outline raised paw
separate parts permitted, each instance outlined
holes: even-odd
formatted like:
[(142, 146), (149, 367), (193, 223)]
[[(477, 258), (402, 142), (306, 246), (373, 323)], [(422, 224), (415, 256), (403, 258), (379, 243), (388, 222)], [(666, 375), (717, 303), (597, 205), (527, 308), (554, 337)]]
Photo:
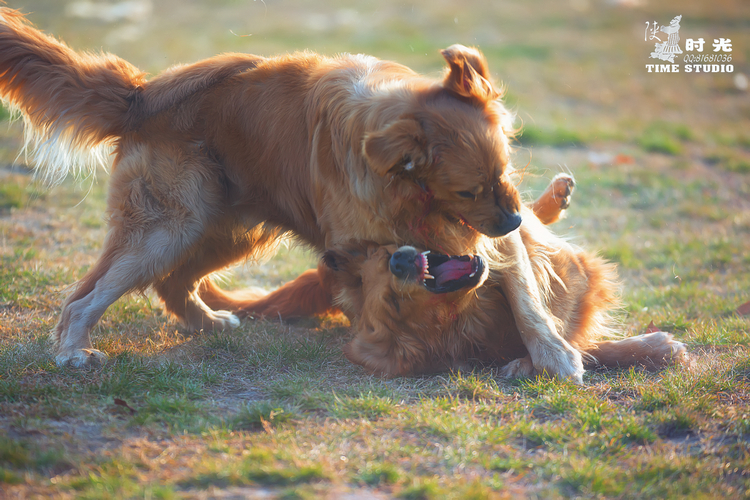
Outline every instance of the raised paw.
[(108, 358), (106, 354), (96, 349), (90, 348), (83, 348), (62, 352), (56, 355), (55, 361), (58, 366), (70, 366), (76, 368), (96, 368), (104, 364)]
[(575, 181), (571, 175), (564, 173), (559, 173), (553, 179), (549, 185), (537, 200), (530, 205), (530, 207), (539, 220), (544, 224), (550, 224), (559, 220), (563, 215), (564, 210), (568, 208), (570, 204), (571, 196), (575, 186)]
[(570, 205), (571, 196), (575, 187), (575, 182), (572, 176), (566, 173), (558, 173), (553, 179), (550, 185), (552, 192), (553, 199), (558, 201), (560, 209), (567, 209)]

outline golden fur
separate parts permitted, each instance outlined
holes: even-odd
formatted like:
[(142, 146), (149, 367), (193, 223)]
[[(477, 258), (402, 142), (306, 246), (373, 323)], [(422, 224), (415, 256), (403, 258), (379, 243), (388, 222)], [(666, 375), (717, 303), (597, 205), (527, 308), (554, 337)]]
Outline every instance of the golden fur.
[[(332, 302), (336, 279), (331, 270), (321, 261), (317, 269), (308, 270), (292, 281), (267, 294), (252, 291), (242, 292), (224, 292), (207, 280), (202, 283), (200, 291), (205, 302), (211, 307), (226, 308), (242, 316), (250, 315), (272, 319), (280, 318), (287, 320), (339, 312)], [(560, 172), (551, 182), (544, 192), (529, 207), (543, 224), (549, 224), (558, 221), (568, 207), (575, 184), (573, 177)]]
[[(459, 368), (471, 360), (505, 364), (500, 373), (510, 377), (529, 376), (545, 371), (556, 376), (561, 374), (536, 367), (552, 364), (545, 356), (554, 357), (556, 352), (527, 332), (523, 336), (517, 324), (505, 284), (513, 268), (487, 268), (477, 285), (439, 295), (428, 291), (421, 283), (394, 276), (389, 269), (389, 259), (397, 249), (397, 245), (381, 245), (371, 242), (351, 242), (327, 251), (317, 270), (310, 270), (272, 293), (244, 303), (245, 311), (268, 316), (290, 318), (331, 311), (329, 302), (312, 303), (310, 285), (325, 281), (323, 288), (334, 290), (335, 302), (353, 322), (354, 338), (345, 348), (347, 357), (371, 373), (386, 376), (410, 375)], [(551, 318), (557, 331), (563, 332), (564, 339), (582, 358), (585, 366), (623, 367), (637, 364), (656, 369), (684, 358), (685, 347), (665, 332), (653, 332), (635, 337), (615, 340), (609, 311), (617, 304), (614, 266), (556, 237), (542, 225), (558, 221), (568, 204), (575, 184), (571, 176), (559, 173), (526, 214), (520, 231), (542, 300), (542, 307)], [(534, 361), (526, 345), (527, 339), (542, 343), (541, 355)]]
[[(478, 285), (443, 294), (435, 294), (425, 289), (421, 277), (404, 279), (396, 276), (388, 269), (393, 252), (415, 250), (404, 247), (359, 242), (340, 246), (325, 253), (324, 260), (334, 271), (339, 291), (336, 300), (352, 319), (354, 338), (344, 349), (349, 360), (363, 366), (370, 373), (389, 377), (424, 373), (460, 368), (470, 360), (505, 364), (500, 373), (509, 377), (528, 377), (542, 372), (537, 367), (549, 363), (543, 356), (556, 357), (555, 351), (540, 340), (523, 333), (512, 309), (512, 299), (505, 290), (503, 271), (490, 268)], [(568, 344), (582, 356), (585, 367), (642, 365), (651, 368), (658, 368), (675, 362), (685, 356), (685, 346), (664, 332), (655, 332), (630, 338), (614, 340), (608, 311), (616, 304), (613, 266), (555, 237), (530, 212), (525, 214), (521, 234), (538, 282), (547, 285), (542, 297), (543, 305)], [(542, 344), (534, 353), (530, 341)]]
[[(443, 80), (427, 79), (398, 64), (365, 56), (345, 55), (331, 59), (307, 52), (271, 58), (228, 53), (192, 65), (175, 67), (148, 81), (134, 66), (110, 54), (80, 54), (32, 27), (17, 10), (0, 9), (0, 98), (24, 116), (28, 146), (36, 146), (36, 161), (41, 175), (54, 184), (74, 168), (90, 169), (101, 148), (115, 148), (107, 207), (108, 231), (99, 260), (79, 282), (65, 302), (55, 333), (58, 363), (84, 366), (107, 356), (93, 348), (88, 334), (109, 305), (125, 293), (153, 286), (168, 311), (189, 329), (236, 327), (239, 318), (225, 309), (243, 310), (243, 299), (222, 292), (204, 277), (238, 260), (267, 254), (285, 232), (320, 251), (353, 239), (416, 245), (450, 253), (464, 253), (492, 237), (500, 237), (519, 226), (519, 195), (510, 177), (508, 136), (510, 116), (500, 103), (483, 56), (475, 49), (455, 45), (441, 52), (448, 65)], [(495, 266), (515, 265), (516, 254), (488, 256)], [(325, 303), (328, 291), (313, 282), (310, 291)], [(533, 279), (522, 265), (520, 272)]]

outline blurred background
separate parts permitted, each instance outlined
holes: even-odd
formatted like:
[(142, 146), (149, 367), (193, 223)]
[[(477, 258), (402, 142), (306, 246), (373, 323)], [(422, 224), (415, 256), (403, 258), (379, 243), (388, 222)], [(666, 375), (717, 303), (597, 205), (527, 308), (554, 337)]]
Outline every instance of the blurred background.
[[(60, 37), (74, 48), (111, 51), (153, 74), (175, 63), (192, 62), (227, 50), (268, 55), (307, 49), (331, 55), (343, 52), (364, 53), (401, 62), (421, 72), (436, 73), (443, 67), (438, 50), (454, 43), (477, 46), (486, 54), (495, 77), (507, 87), (507, 102), (516, 110), (526, 126), (533, 125), (535, 141), (587, 143), (605, 139), (636, 140), (653, 121), (688, 127), (697, 138), (724, 143), (748, 133), (747, 57), (750, 50), (750, 4), (746, 1), (605, 0), (521, 1), (401, 1), (385, 0), (356, 2), (289, 0), (134, 0), (112, 1), (12, 0), (9, 5), (23, 10), (41, 29)], [(662, 62), (648, 57), (657, 40), (645, 41), (646, 22), (668, 25), (676, 15), (682, 15), (680, 36), (682, 49), (686, 38), (705, 38), (704, 53), (712, 52), (711, 42), (716, 38), (732, 39), (734, 74), (648, 74), (644, 64)]]
[[(515, 166), (524, 170), (524, 188), (532, 198), (559, 171), (571, 171), (579, 182), (568, 217), (556, 230), (618, 262), (634, 315), (650, 304), (683, 304), (689, 309), (697, 294), (722, 302), (707, 310), (730, 310), (750, 288), (746, 270), (750, 263), (750, 96), (748, 92), (750, 41), (750, 3), (745, 0), (688, 1), (666, 0), (407, 1), (387, 0), (353, 2), (310, 0), (176, 0), (72, 1), (12, 0), (9, 6), (22, 9), (37, 26), (79, 50), (111, 51), (154, 75), (175, 63), (188, 63), (228, 50), (268, 55), (305, 50), (329, 54), (361, 52), (401, 62), (421, 72), (438, 76), (444, 65), (438, 51), (454, 43), (477, 46), (485, 53), (496, 81), (504, 86), (506, 105), (517, 113), (517, 125), (523, 129), (516, 142)], [(705, 39), (704, 54), (713, 53), (713, 39), (731, 39), (733, 73), (649, 73), (645, 65), (665, 62), (648, 58), (658, 40), (649, 40), (647, 27), (666, 24), (681, 14), (680, 47), (687, 38)], [(13, 224), (24, 226), (31, 206), (44, 204), (45, 191), (29, 187), (28, 173), (17, 169), (4, 174), (0, 205)], [(275, 286), (316, 262), (315, 256), (285, 249), (279, 257), (234, 279), (234, 284)], [(11, 164), (19, 151), (21, 128), (16, 124), (0, 132), (0, 163)], [(88, 215), (75, 216), (93, 230), (103, 232), (98, 205)], [(86, 186), (67, 194), (70, 208), (86, 194)], [(90, 199), (104, 201), (104, 187), (98, 182)], [(95, 246), (101, 235), (94, 232), (90, 241)], [(674, 62), (685, 66), (680, 55)]]

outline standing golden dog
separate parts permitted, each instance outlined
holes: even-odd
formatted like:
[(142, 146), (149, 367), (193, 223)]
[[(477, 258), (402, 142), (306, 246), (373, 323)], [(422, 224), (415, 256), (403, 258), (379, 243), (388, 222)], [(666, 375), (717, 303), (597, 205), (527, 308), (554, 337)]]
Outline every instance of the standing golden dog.
[[(169, 312), (190, 329), (234, 327), (239, 323), (235, 314), (219, 309), (227, 297), (203, 277), (238, 260), (260, 255), (272, 249), (281, 234), (288, 232), (319, 251), (355, 238), (384, 243), (409, 243), (449, 253), (473, 252), (484, 235), (501, 238), (520, 225), (518, 192), (509, 177), (509, 115), (500, 103), (482, 54), (457, 44), (441, 52), (449, 65), (442, 80), (426, 79), (404, 66), (362, 55), (327, 58), (309, 52), (272, 58), (228, 53), (192, 65), (175, 67), (148, 81), (134, 66), (110, 54), (80, 54), (30, 26), (19, 12), (6, 8), (0, 10), (0, 98), (24, 117), (28, 146), (35, 146), (35, 161), (46, 180), (59, 182), (73, 168), (93, 168), (89, 161), (108, 147), (115, 147), (106, 213), (109, 227), (100, 259), (80, 281), (65, 302), (55, 333), (58, 363), (84, 366), (107, 357), (93, 347), (88, 334), (109, 305), (125, 293), (153, 286)], [(541, 333), (560, 353), (548, 371), (579, 378), (583, 367), (552, 324), (534, 317), (535, 286), (517, 231), (500, 254), (488, 256), (491, 265), (517, 266), (519, 278), (506, 283), (521, 307), (513, 312), (530, 317), (530, 329), (542, 325)], [(325, 294), (319, 285), (311, 293)]]

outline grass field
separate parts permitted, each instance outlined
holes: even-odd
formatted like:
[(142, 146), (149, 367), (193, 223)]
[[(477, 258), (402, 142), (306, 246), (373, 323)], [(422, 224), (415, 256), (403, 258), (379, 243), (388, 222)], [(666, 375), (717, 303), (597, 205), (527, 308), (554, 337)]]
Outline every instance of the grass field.
[[(39, 26), (79, 49), (112, 51), (152, 73), (227, 50), (271, 54), (307, 48), (327, 53), (366, 52), (436, 75), (443, 63), (437, 51), (455, 42), (480, 46), (524, 127), (513, 163), (526, 170), (522, 186), (531, 199), (560, 170), (573, 172), (578, 183), (569, 215), (555, 230), (618, 263), (624, 307), (616, 314), (626, 335), (641, 333), (652, 323), (689, 345), (690, 363), (654, 373), (636, 369), (586, 372), (582, 388), (556, 379), (505, 381), (491, 368), (429, 377), (383, 380), (367, 376), (340, 353), (349, 336), (345, 319), (330, 317), (290, 324), (246, 320), (237, 331), (188, 336), (163, 315), (155, 294), (122, 298), (110, 308), (94, 330), (94, 345), (112, 356), (101, 370), (79, 371), (55, 366), (49, 338), (67, 287), (95, 263), (105, 230), (102, 219), (107, 173), (47, 190), (35, 184), (18, 154), (22, 134), (19, 123), (0, 127), (0, 498), (398, 498), (742, 498), (750, 495), (750, 306), (750, 236), (750, 98), (735, 75), (750, 73), (750, 6), (746, 1), (645, 1), (634, 7), (590, 0), (522, 2), (374, 1), (357, 2), (144, 0), (131, 1), (129, 18), (80, 17), (93, 11), (85, 2), (13, 1)], [(645, 21), (666, 23), (681, 13), (681, 38), (731, 38), (735, 74), (648, 74), (645, 67), (654, 42), (644, 42)], [(226, 287), (275, 287), (315, 264), (317, 256), (292, 245), (264, 264), (240, 266), (225, 276)]]

